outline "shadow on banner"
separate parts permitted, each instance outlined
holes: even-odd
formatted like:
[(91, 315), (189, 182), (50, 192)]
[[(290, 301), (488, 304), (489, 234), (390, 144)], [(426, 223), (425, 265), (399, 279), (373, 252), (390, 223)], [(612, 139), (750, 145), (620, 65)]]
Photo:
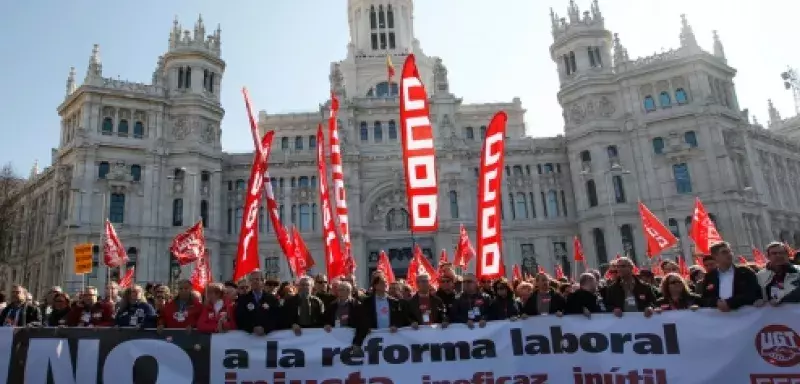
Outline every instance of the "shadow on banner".
[[(209, 352), (211, 336), (196, 332), (188, 333), (184, 330), (165, 330), (159, 334), (154, 330), (97, 329), (85, 328), (16, 328), (13, 337), (13, 346), (9, 348), (3, 345), (3, 332), (0, 335), (0, 357), (10, 348), (7, 383), (46, 384), (74, 383), (147, 384), (179, 384), (208, 383)], [(0, 375), (3, 367), (6, 361), (0, 361)]]

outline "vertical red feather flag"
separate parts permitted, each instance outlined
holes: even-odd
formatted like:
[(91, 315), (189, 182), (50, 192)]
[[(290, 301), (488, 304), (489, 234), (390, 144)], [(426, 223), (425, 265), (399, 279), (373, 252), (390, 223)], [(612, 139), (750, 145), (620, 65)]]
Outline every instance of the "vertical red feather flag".
[[(339, 225), (339, 232), (343, 244), (343, 252), (347, 268), (347, 273), (351, 274), (355, 272), (356, 264), (351, 251), (351, 243), (348, 214), (347, 197), (345, 187), (343, 166), (337, 122), (337, 118), (339, 106), (339, 101), (334, 93), (331, 91), (331, 99), (330, 116), (328, 121), (330, 148), (330, 158), (331, 172), (335, 210)], [(323, 145), (320, 141), (317, 145)]]
[(504, 146), (507, 117), (506, 113), (501, 111), (495, 114), (488, 127), (481, 152), (479, 178), (477, 198), (478, 203), (477, 230), (477, 257), (476, 274), (479, 279), (487, 278), (491, 279), (504, 276), (502, 256), (501, 199), (501, 191), (504, 162)]
[(392, 266), (388, 257), (383, 249), (380, 253), (378, 262), (377, 266), (377, 270), (383, 273), (386, 278), (388, 283), (392, 283), (396, 280)]
[(460, 235), (458, 243), (456, 247), (454, 258), (454, 265), (459, 267), (464, 268), (468, 265), (471, 259), (476, 253), (474, 248), (469, 238), (465, 228), (462, 223), (460, 226)]
[(419, 77), (414, 55), (409, 53), (402, 70), (400, 88), (400, 106), (401, 136), (410, 225), (411, 232), (435, 232), (438, 228), (438, 183), (435, 157), (434, 136), (429, 114), (429, 106), (427, 92)]
[(324, 153), (324, 137), (322, 123), (318, 127), (317, 140), (318, 184), (320, 202), (320, 206), (322, 211), (323, 237), (323, 245), (326, 263), (327, 274), (330, 279), (345, 275), (345, 261), (341, 250), (341, 246), (336, 232), (332, 208), (330, 204), (327, 176), (327, 168)]
[(267, 168), (267, 160), (269, 156), (274, 131), (268, 131), (260, 143), (264, 149), (264, 157), (255, 152), (249, 181), (247, 187), (240, 235), (237, 250), (233, 280), (238, 281), (254, 270), (259, 269), (260, 263), (258, 248), (258, 237), (257, 224), (260, 198), (263, 194), (264, 174)]

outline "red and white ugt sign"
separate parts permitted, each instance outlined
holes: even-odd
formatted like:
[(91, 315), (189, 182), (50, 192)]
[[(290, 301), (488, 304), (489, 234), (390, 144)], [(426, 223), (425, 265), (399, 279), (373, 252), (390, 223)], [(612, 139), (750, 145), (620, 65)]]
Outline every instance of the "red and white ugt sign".
[(438, 226), (438, 194), (433, 131), (430, 120), (427, 93), (419, 77), (414, 55), (410, 54), (404, 63), (400, 88), (400, 106), (401, 136), (403, 148), (403, 159), (405, 172), (406, 188), (410, 214), (410, 226), (412, 231), (419, 232), (427, 232), (436, 231)]
[(479, 278), (494, 278), (499, 277), (503, 274), (502, 259), (501, 201), (501, 185), (504, 163), (504, 145), (507, 117), (506, 113), (501, 111), (493, 117), (487, 130), (482, 149), (478, 188), (477, 247), (477, 260), (476, 273)]

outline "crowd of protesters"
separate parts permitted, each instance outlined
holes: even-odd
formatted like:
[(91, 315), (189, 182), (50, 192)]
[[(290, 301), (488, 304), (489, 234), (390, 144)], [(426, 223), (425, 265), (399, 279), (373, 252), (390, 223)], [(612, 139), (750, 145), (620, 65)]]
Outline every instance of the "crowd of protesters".
[(426, 275), (418, 275), (414, 285), (399, 281), (388, 283), (385, 275), (374, 273), (367, 289), (358, 289), (352, 276), (329, 280), (323, 275), (301, 278), (295, 283), (267, 279), (259, 272), (254, 272), (241, 282), (213, 283), (208, 285), (203, 293), (195, 291), (189, 281), (181, 281), (175, 294), (165, 285), (132, 286), (121, 292), (116, 284), (109, 284), (102, 299), (96, 287), (88, 287), (76, 298), (71, 298), (57, 287), (50, 291), (41, 304), (33, 302), (23, 286), (14, 286), (0, 314), (4, 326), (180, 328), (212, 333), (239, 329), (259, 336), (284, 328), (300, 335), (303, 329), (349, 327), (355, 330), (353, 345), (357, 348), (373, 329), (397, 330), (436, 324), (443, 328), (455, 323), (465, 324), (469, 327), (483, 327), (487, 321), (524, 319), (542, 315), (581, 315), (590, 317), (598, 313), (612, 313), (617, 316), (636, 311), (647, 317), (666, 310), (691, 310), (704, 307), (726, 312), (749, 306), (780, 305), (784, 303), (800, 303), (800, 266), (794, 264), (800, 257), (790, 256), (782, 243), (772, 243), (766, 249), (768, 263), (764, 268), (748, 265), (734, 265), (732, 250), (726, 242), (711, 246), (711, 253), (702, 258), (704, 266), (692, 266), (688, 274), (681, 275), (678, 264), (665, 260), (659, 267), (664, 272), (656, 276), (646, 268), (634, 273), (635, 264), (626, 257), (615, 259), (604, 276), (594, 269), (583, 273), (575, 283), (565, 278), (556, 280), (545, 274), (509, 281), (503, 278), (495, 280), (480, 280), (470, 272), (459, 276), (450, 265), (441, 265), (436, 282)]

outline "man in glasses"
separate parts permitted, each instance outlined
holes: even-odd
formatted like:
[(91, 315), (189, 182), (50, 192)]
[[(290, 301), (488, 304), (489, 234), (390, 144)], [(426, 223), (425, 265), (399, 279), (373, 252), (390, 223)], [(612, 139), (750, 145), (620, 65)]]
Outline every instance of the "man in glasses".
[(19, 285), (13, 285), (10, 293), (8, 305), (0, 313), (0, 319), (2, 322), (2, 326), (19, 327), (40, 325), (42, 320), (40, 309), (27, 300), (27, 290), (23, 287)]
[(455, 289), (456, 277), (454, 273), (446, 273), (439, 276), (439, 285), (438, 289), (435, 293), (435, 295), (442, 303), (443, 310), (442, 317), (442, 323), (448, 323), (457, 317), (455, 306), (457, 295), (457, 293)]
[(276, 296), (265, 288), (265, 281), (264, 277), (260, 271), (256, 270), (249, 274), (248, 279), (250, 292), (239, 296), (237, 300), (235, 317), (238, 329), (251, 333), (257, 336), (262, 336), (274, 330), (278, 329), (280, 317), (280, 303)]
[(766, 249), (767, 257), (769, 261), (766, 268), (757, 273), (759, 283), (762, 289), (762, 299), (775, 306), (785, 303), (800, 303), (800, 267), (791, 264), (788, 251), (785, 245), (779, 242), (771, 242)]
[(480, 327), (484, 327), (487, 319), (488, 312), (491, 302), (491, 298), (486, 294), (481, 291), (477, 277), (473, 274), (469, 273), (464, 275), (463, 280), (463, 291), (456, 300), (456, 319), (461, 323), (465, 323), (469, 328), (473, 328), (475, 323), (478, 323)]

